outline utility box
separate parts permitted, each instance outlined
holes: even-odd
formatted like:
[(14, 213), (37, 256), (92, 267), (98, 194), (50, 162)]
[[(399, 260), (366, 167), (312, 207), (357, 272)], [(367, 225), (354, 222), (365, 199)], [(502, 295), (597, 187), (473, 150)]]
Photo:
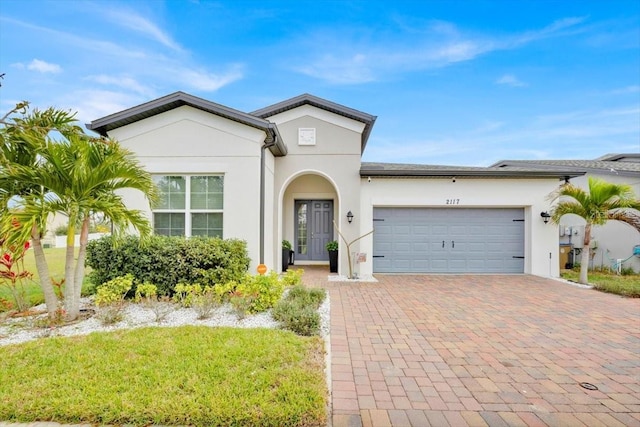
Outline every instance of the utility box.
[(568, 269), (573, 267), (572, 261), (570, 255), (572, 248), (572, 244), (560, 244), (559, 249), (559, 267), (562, 271), (562, 269)]

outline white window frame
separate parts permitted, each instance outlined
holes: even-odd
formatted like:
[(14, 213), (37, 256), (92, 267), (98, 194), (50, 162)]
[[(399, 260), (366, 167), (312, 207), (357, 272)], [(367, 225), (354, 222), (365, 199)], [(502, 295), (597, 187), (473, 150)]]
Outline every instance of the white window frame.
[[(184, 214), (185, 223), (184, 237), (192, 237), (192, 214), (197, 213), (222, 213), (222, 233), (221, 238), (224, 238), (224, 196), (225, 192), (224, 179), (224, 174), (187, 174), (167, 173), (165, 174), (153, 174), (153, 178), (160, 177), (181, 177), (185, 179), (185, 209), (152, 209), (152, 226), (155, 234), (155, 213), (161, 213)], [(218, 176), (223, 178), (223, 209), (191, 209), (191, 177), (211, 177), (213, 176)]]

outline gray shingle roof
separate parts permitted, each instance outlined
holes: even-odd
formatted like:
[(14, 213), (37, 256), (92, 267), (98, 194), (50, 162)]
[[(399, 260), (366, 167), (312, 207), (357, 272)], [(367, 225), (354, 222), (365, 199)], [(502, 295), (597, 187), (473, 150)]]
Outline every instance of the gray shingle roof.
[(364, 152), (365, 147), (374, 124), (377, 117), (318, 97), (306, 93), (252, 112), (249, 114), (266, 119), (275, 115), (298, 107), (304, 105), (310, 105), (360, 122), (365, 125), (361, 141), (361, 152)]
[[(560, 169), (605, 174), (640, 176), (640, 156), (638, 156), (638, 161), (618, 160), (614, 161), (592, 160), (502, 160), (490, 166), (493, 167), (508, 168), (517, 167), (521, 167), (534, 168), (548, 170), (556, 170)], [(609, 155), (605, 158), (632, 159), (633, 156)]]
[(492, 178), (556, 178), (564, 180), (583, 175), (585, 172), (554, 169), (543, 170), (538, 168), (522, 167), (511, 167), (507, 168), (495, 167), (480, 167), (414, 164), (382, 163), (363, 162), (361, 165), (360, 174), (361, 177), (459, 177)]
[(161, 113), (186, 105), (207, 112), (262, 130), (267, 134), (267, 142), (276, 141), (276, 145), (269, 148), (275, 156), (286, 155), (287, 149), (282, 140), (275, 124), (261, 118), (179, 91), (151, 101), (93, 121), (85, 126), (89, 129), (107, 137), (108, 131), (130, 124)]

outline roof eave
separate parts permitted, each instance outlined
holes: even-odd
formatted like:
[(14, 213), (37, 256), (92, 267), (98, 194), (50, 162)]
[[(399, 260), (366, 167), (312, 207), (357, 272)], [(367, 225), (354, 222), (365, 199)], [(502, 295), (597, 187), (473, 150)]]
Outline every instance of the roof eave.
[(94, 131), (106, 137), (109, 131), (143, 120), (154, 115), (163, 113), (185, 105), (258, 129), (266, 133), (265, 142), (275, 141), (277, 143), (269, 149), (276, 156), (283, 156), (287, 154), (287, 149), (275, 125), (267, 120), (244, 113), (183, 92), (179, 91), (168, 95), (104, 117), (93, 121), (86, 125), (87, 129)]
[(431, 177), (437, 178), (452, 177), (487, 178), (555, 178), (562, 180), (566, 180), (584, 175), (586, 172), (568, 171), (514, 171), (510, 170), (500, 171), (489, 170), (485, 171), (481, 170), (457, 170), (453, 169), (445, 170), (392, 170), (370, 169), (360, 169), (360, 177), (409, 177), (413, 178), (418, 177), (422, 177), (426, 178)]

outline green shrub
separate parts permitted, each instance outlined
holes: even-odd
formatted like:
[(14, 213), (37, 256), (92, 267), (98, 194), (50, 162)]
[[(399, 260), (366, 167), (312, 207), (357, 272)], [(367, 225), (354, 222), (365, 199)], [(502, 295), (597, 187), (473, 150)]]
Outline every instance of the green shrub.
[(290, 289), (287, 295), (286, 299), (291, 301), (295, 301), (303, 305), (307, 306), (311, 306), (316, 309), (319, 308), (322, 303), (326, 297), (326, 291), (321, 288), (313, 288), (309, 289), (301, 285), (299, 285)]
[(128, 273), (127, 275), (115, 278), (100, 285), (97, 289), (95, 299), (95, 304), (98, 310), (97, 315), (98, 319), (104, 324), (112, 324), (122, 320), (122, 313), (124, 306), (124, 300), (127, 293), (132, 287), (133, 283), (133, 276)]
[(285, 298), (277, 303), (272, 312), (273, 318), (280, 323), (282, 328), (292, 331), (299, 335), (308, 336), (319, 334), (321, 321), (320, 316), (317, 310), (326, 297), (326, 290), (318, 288), (309, 289), (299, 285), (290, 289)]
[(135, 296), (135, 302), (141, 302), (146, 300), (155, 299), (157, 298), (157, 287), (153, 284), (146, 282), (141, 284), (136, 287)]
[(177, 302), (184, 307), (190, 307), (194, 309), (198, 315), (198, 319), (205, 319), (210, 317), (214, 309), (220, 306), (221, 298), (211, 286), (205, 286), (203, 287), (199, 284), (192, 284), (178, 283), (175, 288), (174, 301)]
[(220, 301), (229, 301), (241, 318), (243, 314), (263, 312), (271, 308), (281, 299), (285, 286), (276, 273), (272, 271), (269, 275), (245, 275), (243, 279), (239, 282), (228, 282), (224, 284), (219, 284), (214, 287), (215, 291), (220, 297)]
[(273, 318), (281, 324), (282, 328), (292, 331), (298, 335), (307, 336), (318, 335), (320, 330), (320, 325), (321, 321), (319, 313), (313, 307), (302, 305), (299, 301), (289, 300), (282, 300), (274, 308), (272, 312)]
[(249, 312), (254, 313), (262, 312), (271, 308), (281, 299), (284, 289), (284, 283), (281, 281), (276, 273), (273, 271), (266, 275), (246, 275), (244, 280), (236, 287), (235, 292), (247, 296), (254, 296), (253, 300), (249, 308)]
[(135, 284), (147, 282), (155, 284), (159, 295), (173, 295), (176, 283), (198, 283), (211, 286), (216, 284), (242, 280), (248, 269), (250, 261), (246, 247), (246, 242), (235, 239), (227, 239), (196, 237), (187, 239), (182, 237), (152, 236), (143, 246), (137, 236), (130, 236), (115, 244), (112, 238), (108, 236), (101, 239), (90, 241), (87, 247), (86, 265), (91, 267), (90, 280), (94, 283), (103, 283), (127, 272), (135, 277)]
[(102, 306), (119, 303), (123, 301), (126, 294), (132, 287), (133, 283), (133, 277), (130, 273), (126, 275), (118, 277), (104, 283), (97, 288), (95, 300), (96, 306)]
[(282, 277), (283, 283), (284, 281), (285, 286), (294, 286), (302, 284), (302, 276), (305, 270), (301, 269), (288, 269)]

